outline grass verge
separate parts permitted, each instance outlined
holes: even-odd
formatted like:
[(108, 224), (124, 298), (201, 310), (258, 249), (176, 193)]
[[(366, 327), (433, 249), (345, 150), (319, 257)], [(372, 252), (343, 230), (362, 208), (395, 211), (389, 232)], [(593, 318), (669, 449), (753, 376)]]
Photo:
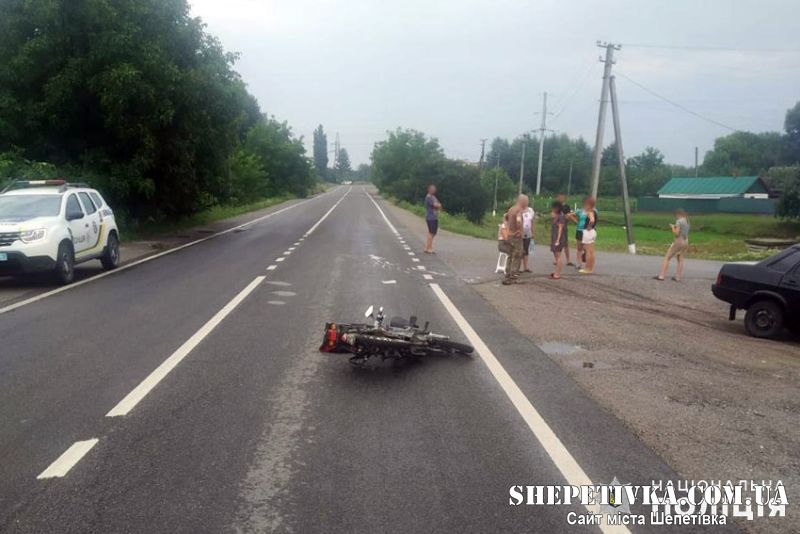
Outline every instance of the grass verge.
[[(761, 259), (770, 256), (775, 252), (752, 252), (747, 249), (744, 239), (755, 237), (793, 238), (800, 235), (800, 223), (785, 222), (770, 216), (742, 214), (690, 214), (691, 231), (689, 256), (695, 258), (728, 261), (741, 261)], [(672, 235), (668, 225), (675, 221), (670, 213), (635, 212), (633, 216), (634, 236), (638, 253), (648, 255), (663, 255), (672, 241)], [(596, 249), (608, 251), (627, 252), (627, 239), (624, 224), (624, 214), (620, 211), (600, 211)], [(442, 213), (438, 221), (442, 229), (468, 236), (496, 240), (498, 226), (502, 220), (502, 213), (494, 217), (488, 212), (480, 224), (476, 224), (459, 215)], [(536, 217), (536, 230), (539, 241), (546, 242), (549, 238), (549, 215)], [(394, 204), (424, 218), (426, 209), (422, 206), (390, 199)], [(570, 238), (574, 240), (573, 226)]]

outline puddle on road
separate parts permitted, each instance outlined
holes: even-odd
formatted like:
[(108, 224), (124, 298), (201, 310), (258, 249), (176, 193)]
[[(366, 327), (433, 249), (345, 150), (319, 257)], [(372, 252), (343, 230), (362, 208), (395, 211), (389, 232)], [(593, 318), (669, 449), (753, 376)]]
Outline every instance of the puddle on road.
[(549, 355), (566, 355), (573, 354), (582, 350), (582, 347), (565, 343), (555, 342), (546, 342), (539, 345), (540, 349)]

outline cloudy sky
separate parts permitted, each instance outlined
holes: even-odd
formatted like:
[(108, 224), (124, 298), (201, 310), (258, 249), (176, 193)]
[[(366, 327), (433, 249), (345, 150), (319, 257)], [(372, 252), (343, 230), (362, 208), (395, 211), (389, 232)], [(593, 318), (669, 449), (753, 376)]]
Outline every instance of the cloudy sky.
[[(478, 160), (480, 138), (513, 137), (539, 126), (543, 92), (549, 92), (549, 128), (594, 142), (602, 70), (596, 40), (623, 43), (615, 64), (624, 146), (629, 156), (649, 145), (659, 147), (673, 163), (691, 164), (695, 145), (702, 153), (712, 147), (714, 139), (731, 131), (681, 110), (632, 84), (623, 75), (664, 97), (728, 127), (752, 131), (781, 130), (785, 111), (800, 99), (800, 19), (797, 0), (491, 0), (191, 0), (194, 15), (200, 16), (228, 50), (242, 53), (237, 68), (265, 111), (289, 122), (310, 148), (312, 130), (322, 122), (332, 143), (336, 131), (355, 164), (368, 161), (373, 143), (398, 126), (416, 128), (438, 138), (450, 157)], [(613, 134), (608, 120), (606, 145)]]

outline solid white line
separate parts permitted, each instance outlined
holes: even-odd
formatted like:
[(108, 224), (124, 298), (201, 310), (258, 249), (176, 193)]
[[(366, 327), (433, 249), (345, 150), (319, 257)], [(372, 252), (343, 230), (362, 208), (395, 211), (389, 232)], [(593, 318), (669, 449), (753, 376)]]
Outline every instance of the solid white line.
[(179, 251), (258, 223), (272, 217), (304, 204), (323, 197), (340, 188), (335, 188), (321, 195), (301, 201), (276, 211), (257, 218), (242, 224), (205, 237), (135, 261), (123, 265), (112, 271), (106, 271), (93, 276), (26, 299), (4, 307), (0, 308), (0, 315), (4, 314), (22, 307), (66, 291), (77, 288), (94, 281), (129, 269), (142, 264)]
[(277, 267), (278, 266), (274, 264), (269, 266), (268, 266), (266, 270), (269, 271), (275, 270)]
[(218, 312), (190, 338), (148, 376), (110, 411), (105, 415), (108, 417), (123, 416), (127, 414), (196, 347), (260, 284), (265, 280), (265, 276), (258, 276)]
[(362, 185), (362, 189), (367, 196), (375, 206), (378, 210), (388, 226), (392, 232), (396, 235), (400, 234), (395, 227), (388, 218), (385, 213), (382, 209), (378, 204), (366, 190)]
[[(437, 283), (431, 283), (430, 287), (480, 356), (487, 367), (525, 421), (532, 432), (570, 485), (583, 486), (590, 486), (594, 485), (578, 463), (534, 407), (491, 351)], [(626, 533), (630, 531), (625, 526), (607, 525), (603, 524), (599, 526), (604, 533)], [(585, 507), (592, 513), (599, 513), (599, 505)]]
[(353, 188), (351, 186), (345, 193), (325, 214), (305, 233), (304, 237), (310, 236), (322, 223), (338, 206), (350, 192)]
[(77, 441), (71, 446), (44, 471), (35, 478), (39, 479), (44, 479), (65, 476), (73, 466), (77, 464), (99, 441), (96, 437), (85, 441)]

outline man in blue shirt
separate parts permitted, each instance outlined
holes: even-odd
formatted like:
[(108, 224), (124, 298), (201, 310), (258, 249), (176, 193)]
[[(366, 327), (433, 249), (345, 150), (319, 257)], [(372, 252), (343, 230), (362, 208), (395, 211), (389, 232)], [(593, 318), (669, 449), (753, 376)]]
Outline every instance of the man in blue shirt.
[(436, 195), (437, 190), (435, 184), (430, 184), (427, 189), (427, 194), (425, 198), (426, 216), (426, 220), (428, 231), (426, 246), (424, 253), (433, 254), (433, 240), (438, 231), (438, 212), (443, 208)]

